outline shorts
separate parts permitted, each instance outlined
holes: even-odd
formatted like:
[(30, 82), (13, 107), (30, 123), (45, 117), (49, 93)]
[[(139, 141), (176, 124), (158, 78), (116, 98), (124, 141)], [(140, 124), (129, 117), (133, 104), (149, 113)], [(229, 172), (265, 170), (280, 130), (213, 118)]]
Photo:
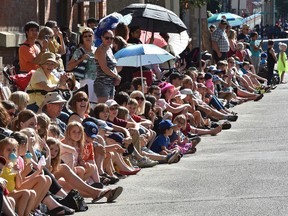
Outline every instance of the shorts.
[(100, 97), (114, 98), (115, 92), (115, 88), (114, 83), (108, 84), (102, 84), (104, 83), (97, 81), (99, 82), (95, 81), (94, 84), (94, 91), (98, 99)]

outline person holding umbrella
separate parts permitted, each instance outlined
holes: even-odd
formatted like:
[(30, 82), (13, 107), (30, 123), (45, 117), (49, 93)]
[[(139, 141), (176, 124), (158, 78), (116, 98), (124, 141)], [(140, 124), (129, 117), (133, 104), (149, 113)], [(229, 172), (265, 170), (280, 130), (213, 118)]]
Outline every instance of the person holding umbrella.
[(116, 67), (116, 63), (117, 63), (112, 51), (111, 47), (114, 37), (114, 33), (110, 30), (104, 30), (101, 36), (102, 43), (97, 49), (95, 53), (95, 57), (97, 68), (97, 72), (96, 79), (94, 83), (94, 90), (96, 95), (98, 99), (98, 103), (105, 103), (109, 99), (114, 98), (115, 90), (115, 86), (119, 85), (121, 78)]

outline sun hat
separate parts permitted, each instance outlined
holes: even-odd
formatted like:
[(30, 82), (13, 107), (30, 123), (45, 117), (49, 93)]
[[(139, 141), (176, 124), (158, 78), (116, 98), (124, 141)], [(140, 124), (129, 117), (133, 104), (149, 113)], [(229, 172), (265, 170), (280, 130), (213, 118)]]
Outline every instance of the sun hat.
[(175, 86), (170, 83), (166, 82), (163, 82), (159, 84), (159, 86), (161, 89), (161, 94), (163, 94), (169, 89), (173, 88), (174, 90)]
[(91, 28), (87, 27), (82, 30), (82, 35), (85, 33), (89, 32), (93, 34), (94, 34), (93, 30)]
[(82, 124), (84, 128), (84, 131), (88, 137), (95, 138), (97, 137), (98, 131), (98, 127), (94, 122), (90, 121), (87, 121)]
[(39, 65), (45, 64), (47, 61), (51, 61), (57, 65), (59, 65), (59, 64), (56, 60), (56, 55), (53, 53), (49, 52), (45, 52), (41, 57), (41, 62), (40, 60)]
[(175, 126), (178, 124), (173, 124), (170, 120), (166, 119), (167, 120), (162, 120), (159, 124), (159, 129), (162, 130), (170, 129), (170, 128)]
[(178, 90), (174, 96), (174, 98), (179, 97), (182, 99), (184, 99), (186, 96), (186, 94), (183, 94)]
[(63, 98), (58, 92), (50, 92), (46, 94), (45, 97), (44, 101), (43, 102), (44, 104), (57, 103), (64, 103), (68, 102), (64, 99)]

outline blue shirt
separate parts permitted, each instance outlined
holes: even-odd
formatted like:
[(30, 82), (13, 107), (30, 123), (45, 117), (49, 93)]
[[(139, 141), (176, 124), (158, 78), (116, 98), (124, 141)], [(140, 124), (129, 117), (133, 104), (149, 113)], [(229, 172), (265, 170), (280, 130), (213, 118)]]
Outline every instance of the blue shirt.
[(253, 41), (253, 39), (250, 43), (250, 50), (252, 54), (252, 56), (256, 57), (260, 57), (261, 53), (262, 52), (258, 49), (256, 52), (253, 48), (253, 46), (259, 46), (259, 41)]
[(166, 137), (162, 134), (160, 134), (160, 135), (156, 137), (156, 138), (152, 144), (150, 149), (154, 152), (156, 153), (160, 153), (163, 150), (162, 147), (163, 146), (167, 148), (168, 148), (169, 143), (170, 145), (170, 141), (169, 137)]

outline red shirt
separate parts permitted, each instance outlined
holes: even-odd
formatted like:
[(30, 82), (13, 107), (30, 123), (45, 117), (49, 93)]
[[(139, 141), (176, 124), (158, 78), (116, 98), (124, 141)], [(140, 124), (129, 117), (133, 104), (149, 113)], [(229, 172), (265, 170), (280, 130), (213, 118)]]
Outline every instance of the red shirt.
[(135, 114), (134, 114), (132, 115), (131, 116), (131, 117), (134, 121), (138, 123), (141, 122), (142, 118), (139, 116)]
[(120, 126), (126, 128), (128, 122), (122, 119), (115, 117), (112, 122), (109, 118), (108, 121), (118, 126)]

